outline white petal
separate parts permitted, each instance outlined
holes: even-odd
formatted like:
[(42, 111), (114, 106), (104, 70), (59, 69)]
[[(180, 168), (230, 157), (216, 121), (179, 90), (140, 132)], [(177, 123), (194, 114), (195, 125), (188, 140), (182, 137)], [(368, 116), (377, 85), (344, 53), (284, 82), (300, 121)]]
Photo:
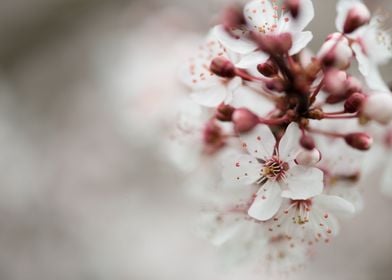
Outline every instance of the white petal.
[(245, 35), (244, 31), (239, 30), (235, 30), (231, 31), (235, 34), (236, 37), (234, 37), (226, 31), (224, 27), (221, 25), (217, 25), (219, 26), (214, 27), (213, 32), (214, 36), (220, 41), (222, 45), (234, 52), (236, 52), (240, 54), (246, 54), (251, 52), (257, 49), (257, 45), (252, 41), (246, 38)]
[(228, 92), (227, 88), (222, 85), (218, 85), (220, 86), (215, 86), (209, 89), (196, 92), (192, 93), (191, 96), (192, 100), (201, 105), (208, 107), (215, 107), (222, 103), (227, 98)]
[(363, 52), (362, 48), (358, 43), (354, 43), (352, 46), (352, 50), (354, 51), (356, 59), (357, 59), (359, 67), (360, 72), (365, 76), (367, 76), (369, 73), (370, 64), (370, 60), (368, 56)]
[(286, 13), (282, 16), (281, 17), (279, 23), (279, 31), (281, 32), (285, 32), (294, 33), (303, 31), (307, 25), (311, 22), (314, 17), (314, 8), (313, 4), (311, 0), (304, 0), (300, 1), (300, 5), (301, 4), (298, 17), (294, 19), (290, 13)]
[(261, 176), (260, 171), (261, 173), (262, 165), (255, 158), (249, 155), (234, 155), (224, 159), (222, 177), (224, 187), (225, 186), (231, 187), (232, 186), (241, 186), (250, 185), (256, 182)]
[(370, 65), (369, 68), (368, 74), (365, 78), (366, 82), (370, 89), (374, 91), (389, 92), (389, 87), (384, 80), (380, 72), (379, 68), (375, 65)]
[(266, 33), (271, 32), (271, 28), (278, 23), (276, 19), (277, 13), (273, 7), (273, 6), (269, 0), (263, 1), (255, 0), (248, 3), (244, 8), (244, 15), (247, 22), (249, 26), (252, 30), (257, 32)]
[(308, 31), (304, 31), (306, 32), (302, 32), (293, 34), (293, 45), (289, 53), (290, 55), (294, 55), (298, 53), (306, 47), (313, 38), (313, 36), (312, 32)]
[(291, 123), (287, 128), (284, 134), (279, 143), (279, 155), (280, 159), (287, 161), (294, 160), (300, 150), (299, 139), (300, 141), (300, 130), (297, 124), (295, 123)]
[(279, 184), (271, 181), (267, 181), (267, 182), (258, 192), (256, 197), (248, 211), (249, 216), (255, 219), (262, 221), (268, 220), (274, 216), (278, 211), (280, 207), (282, 202), (281, 191)]
[(275, 138), (270, 129), (267, 125), (260, 124), (254, 128), (251, 132), (244, 134), (240, 135), (241, 140), (248, 151), (252, 155), (256, 158), (262, 159), (266, 157), (271, 157), (274, 151), (276, 142)]
[(313, 201), (320, 209), (324, 209), (326, 212), (331, 213), (338, 216), (346, 216), (355, 213), (355, 208), (353, 204), (342, 198), (337, 196), (327, 195), (319, 195), (315, 197)]
[(260, 51), (255, 51), (257, 52), (253, 52), (248, 55), (242, 57), (238, 63), (235, 65), (239, 68), (246, 69), (250, 68), (254, 68), (259, 64), (264, 63), (268, 60), (269, 56), (269, 55), (265, 53)]
[(289, 169), (285, 183), (288, 189), (288, 190), (283, 191), (282, 196), (288, 198), (296, 200), (305, 200), (313, 197), (318, 195), (322, 193), (324, 184), (323, 181), (323, 172), (317, 168), (311, 168), (300, 166), (294, 166)]
[(337, 15), (335, 23), (336, 27), (339, 32), (342, 32), (343, 30), (344, 24), (346, 20), (348, 12), (352, 8), (355, 3), (360, 2), (357, 0), (340, 0), (337, 5)]

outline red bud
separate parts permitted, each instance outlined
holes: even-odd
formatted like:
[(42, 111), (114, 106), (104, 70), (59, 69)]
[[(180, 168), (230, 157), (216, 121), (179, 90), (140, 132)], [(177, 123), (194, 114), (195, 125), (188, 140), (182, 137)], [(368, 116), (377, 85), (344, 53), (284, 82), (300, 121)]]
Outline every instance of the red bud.
[(255, 126), (259, 124), (259, 117), (249, 110), (244, 108), (240, 108), (242, 109), (236, 109), (233, 114), (232, 117), (232, 121), (234, 125), (235, 130), (239, 133), (243, 133), (248, 132), (254, 128)]
[(347, 99), (344, 105), (345, 111), (345, 112), (350, 113), (354, 113), (359, 111), (363, 103), (366, 98), (366, 96), (360, 93), (354, 93)]
[(365, 151), (370, 149), (373, 142), (373, 139), (368, 134), (364, 133), (350, 133), (352, 134), (347, 134), (344, 138), (347, 144), (356, 149), (360, 150)]
[(235, 75), (235, 66), (229, 60), (225, 58), (220, 56), (213, 59), (210, 66), (210, 71), (215, 74), (221, 77), (228, 78), (233, 78)]
[(232, 106), (228, 105), (222, 103), (218, 108), (217, 108), (215, 116), (216, 118), (217, 119), (224, 122), (228, 122), (232, 121), (232, 116), (234, 112), (235, 109)]

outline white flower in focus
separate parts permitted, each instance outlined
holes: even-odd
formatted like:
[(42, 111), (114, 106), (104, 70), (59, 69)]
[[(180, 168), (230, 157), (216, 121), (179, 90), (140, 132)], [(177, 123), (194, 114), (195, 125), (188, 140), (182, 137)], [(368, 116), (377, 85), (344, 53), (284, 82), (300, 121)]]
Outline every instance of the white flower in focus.
[(195, 56), (189, 59), (189, 61), (180, 70), (180, 78), (184, 84), (192, 90), (191, 98), (198, 104), (209, 107), (215, 107), (222, 103), (229, 104), (233, 98), (233, 94), (243, 87), (242, 80), (241, 78), (234, 75), (227, 77), (221, 77), (217, 75), (210, 70), (210, 66), (214, 59), (220, 59), (227, 62), (229, 67), (236, 61), (236, 55), (235, 55), (222, 46), (223, 45), (210, 34), (207, 38), (204, 44), (200, 46)]
[[(345, 35), (352, 40), (351, 46), (359, 65), (359, 70), (364, 76), (368, 85), (375, 90), (382, 91), (386, 91), (388, 90), (377, 66), (388, 63), (392, 56), (392, 38), (381, 26), (383, 20), (381, 16), (374, 16), (371, 20), (369, 24), (363, 26), (351, 34)], [(347, 14), (356, 4), (363, 2), (359, 0), (341, 0), (338, 4), (337, 9), (338, 15), (336, 19), (336, 26), (339, 31), (342, 31)]]
[(329, 242), (330, 238), (338, 234), (339, 230), (338, 218), (350, 217), (355, 212), (355, 208), (351, 203), (340, 197), (331, 195), (320, 194), (310, 198), (301, 200), (295, 199), (286, 200), (280, 211), (276, 214), (272, 220), (268, 222), (270, 226), (269, 231), (274, 234), (283, 234), (291, 238), (298, 239), (312, 246), (316, 242), (322, 241)]
[(288, 33), (291, 35), (293, 43), (289, 52), (290, 56), (296, 54), (306, 47), (313, 37), (310, 31), (303, 31), (306, 26), (310, 23), (314, 16), (314, 8), (311, 0), (305, 0), (301, 1), (300, 9), (298, 17), (294, 19), (284, 6), (279, 7), (275, 1), (263, 0), (265, 1), (255, 0), (247, 4), (244, 8), (244, 14), (247, 25), (241, 29), (231, 30), (229, 34), (222, 25), (214, 27), (214, 33), (223, 45), (232, 51), (244, 55), (236, 65), (237, 67), (246, 69), (253, 68), (257, 65), (265, 62), (270, 58), (268, 54), (258, 50), (258, 45), (247, 38), (250, 32), (254, 32), (257, 34), (270, 34), (268, 35)]
[(264, 125), (259, 125), (249, 133), (240, 136), (249, 155), (242, 155), (234, 156), (224, 162), (224, 166), (223, 175), (224, 185), (233, 186), (242, 186), (256, 184), (261, 186), (255, 197), (248, 211), (249, 216), (257, 220), (264, 221), (268, 220), (276, 214), (280, 207), (284, 197), (289, 197), (293, 199), (307, 199), (321, 193), (323, 189), (323, 174), (319, 169), (312, 167), (305, 167), (296, 165), (294, 161), (299, 150), (299, 127), (293, 122), (287, 129), (278, 146), (275, 138), (268, 126)]

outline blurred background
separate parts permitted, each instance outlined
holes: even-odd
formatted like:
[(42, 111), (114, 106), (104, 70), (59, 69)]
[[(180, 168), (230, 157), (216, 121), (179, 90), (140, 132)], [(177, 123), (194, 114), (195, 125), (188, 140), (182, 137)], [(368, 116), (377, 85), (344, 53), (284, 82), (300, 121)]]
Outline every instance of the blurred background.
[[(1, 0), (0, 8), (0, 280), (88, 279), (137, 280), (266, 279), (244, 267), (229, 269), (222, 266), (213, 247), (193, 235), (191, 230), (193, 208), (180, 188), (183, 177), (167, 161), (162, 152), (164, 122), (173, 110), (172, 98), (182, 90), (176, 83), (176, 69), (181, 57), (185, 57), (199, 39), (216, 20), (216, 12), (228, 1), (214, 0)], [(338, 238), (330, 245), (320, 248), (317, 256), (307, 270), (292, 277), (300, 279), (392, 279), (392, 200), (382, 196), (375, 185), (376, 178), (369, 178), (365, 191), (365, 210), (354, 219), (347, 222)], [(327, 34), (334, 30), (335, 1), (314, 0), (317, 15), (310, 28), (315, 34), (314, 48), (319, 47)], [(392, 1), (368, 0), (372, 10), (392, 11)], [(386, 81), (392, 81), (390, 65), (383, 68)]]

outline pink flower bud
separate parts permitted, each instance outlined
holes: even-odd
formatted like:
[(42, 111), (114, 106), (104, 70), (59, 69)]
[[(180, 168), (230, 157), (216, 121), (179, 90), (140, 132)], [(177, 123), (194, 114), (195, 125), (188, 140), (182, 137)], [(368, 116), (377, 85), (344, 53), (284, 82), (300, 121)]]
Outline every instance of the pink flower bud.
[(341, 34), (335, 33), (328, 36), (327, 40), (322, 46), (319, 51), (318, 56), (326, 67), (334, 67), (342, 70), (347, 69), (350, 65), (353, 57), (353, 53), (351, 48), (347, 39), (341, 37)]
[(347, 73), (344, 71), (339, 70), (332, 68), (326, 72), (324, 80), (324, 90), (330, 94), (333, 95), (343, 95), (346, 93), (347, 87), (347, 82), (346, 84), (347, 77)]
[(216, 111), (215, 115), (216, 119), (217, 119), (224, 122), (228, 122), (232, 121), (232, 116), (234, 112), (235, 109), (231, 106), (223, 103), (221, 104), (220, 104)]
[(209, 153), (207, 154), (212, 154), (216, 152), (220, 149), (225, 146), (226, 142), (225, 143), (225, 138), (222, 130), (220, 126), (218, 126), (214, 121), (210, 121), (204, 126), (203, 136), (205, 152)]
[(364, 4), (360, 2), (356, 2), (354, 6), (349, 10), (345, 21), (343, 29), (344, 33), (348, 34), (353, 32), (360, 27), (370, 22), (371, 15), (368, 9)]
[(362, 106), (363, 103), (366, 98), (366, 97), (364, 94), (360, 93), (354, 93), (347, 99), (344, 105), (345, 111), (345, 112), (350, 113), (355, 113), (359, 111)]
[(236, 109), (233, 114), (232, 117), (232, 123), (233, 121), (235, 131), (239, 133), (243, 133), (248, 132), (254, 128), (255, 126), (259, 124), (259, 120), (258, 116), (253, 113), (250, 110), (243, 108), (239, 109)]
[(227, 59), (223, 57), (220, 56), (213, 59), (210, 66), (210, 71), (215, 74), (221, 77), (228, 78), (233, 78), (235, 75), (235, 66)]
[(271, 62), (269, 61), (258, 65), (257, 68), (257, 69), (263, 76), (267, 77), (271, 77), (277, 75), (278, 71), (277, 67)]
[(285, 4), (287, 8), (293, 17), (293, 18), (297, 18), (299, 14), (300, 10), (300, 0), (285, 0)]
[(303, 135), (300, 139), (300, 145), (305, 149), (309, 151), (315, 149), (315, 142), (313, 138), (309, 135)]
[(274, 78), (276, 79), (272, 79), (266, 82), (266, 87), (270, 90), (278, 92), (282, 92), (286, 89), (285, 84), (283, 80), (279, 78)]
[(347, 134), (344, 138), (347, 144), (352, 147), (359, 150), (365, 151), (370, 149), (372, 145), (373, 141), (372, 137), (365, 133), (350, 133), (352, 134)]
[(350, 75), (347, 79), (346, 84), (347, 82), (347, 91), (349, 94), (357, 92), (362, 92), (362, 87), (363, 89), (362, 82), (360, 80), (355, 77), (351, 76)]
[(321, 154), (319, 150), (317, 149), (313, 149), (311, 150), (303, 150), (299, 153), (295, 159), (295, 163), (299, 165), (310, 166), (312, 166), (318, 163), (321, 159)]
[(385, 125), (392, 121), (392, 95), (389, 93), (376, 93), (369, 96), (364, 100), (361, 113), (370, 119)]
[(270, 34), (256, 35), (254, 34), (255, 39), (259, 46), (261, 50), (269, 54), (274, 55), (281, 55), (287, 53), (291, 48), (293, 44), (291, 34), (289, 33), (282, 33), (280, 34)]
[(243, 7), (240, 5), (233, 5), (235, 4), (228, 6), (224, 11), (222, 17), (222, 23), (225, 28), (229, 30), (237, 27), (246, 23), (243, 13)]

